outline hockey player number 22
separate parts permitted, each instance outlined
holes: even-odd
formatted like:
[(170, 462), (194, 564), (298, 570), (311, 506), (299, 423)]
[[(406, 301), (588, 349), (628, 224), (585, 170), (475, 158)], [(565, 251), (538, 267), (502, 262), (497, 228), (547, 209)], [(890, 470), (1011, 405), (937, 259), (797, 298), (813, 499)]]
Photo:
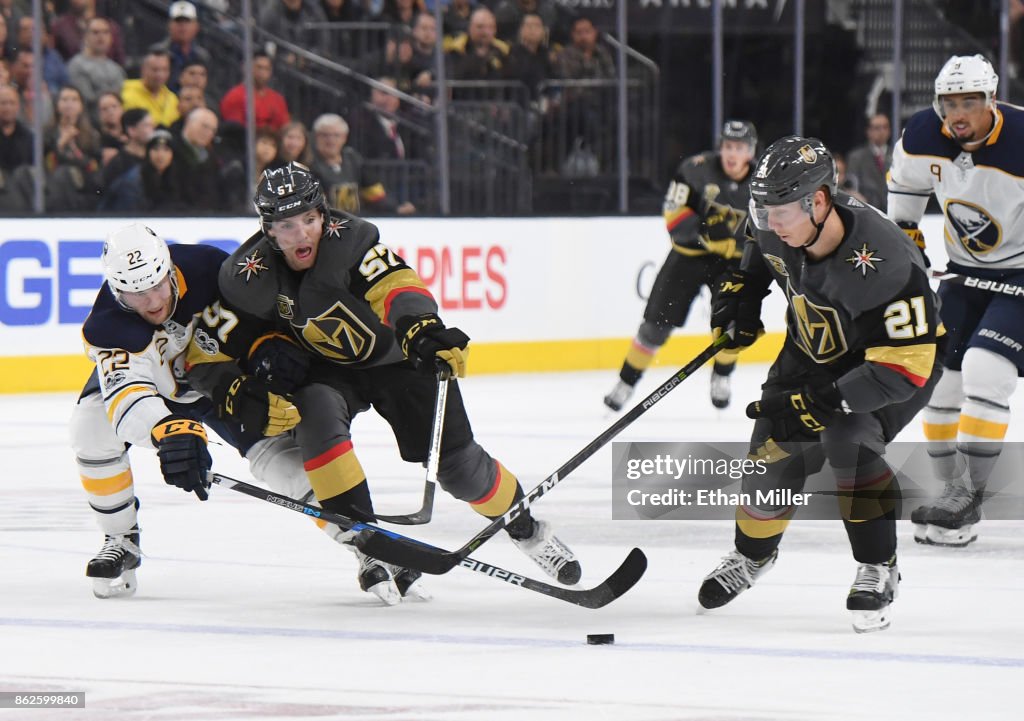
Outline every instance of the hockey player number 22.
[(923, 296), (916, 296), (908, 300), (901, 300), (891, 303), (886, 309), (884, 313), (886, 331), (889, 338), (895, 340), (908, 339), (928, 334), (928, 324), (926, 314), (926, 308)]

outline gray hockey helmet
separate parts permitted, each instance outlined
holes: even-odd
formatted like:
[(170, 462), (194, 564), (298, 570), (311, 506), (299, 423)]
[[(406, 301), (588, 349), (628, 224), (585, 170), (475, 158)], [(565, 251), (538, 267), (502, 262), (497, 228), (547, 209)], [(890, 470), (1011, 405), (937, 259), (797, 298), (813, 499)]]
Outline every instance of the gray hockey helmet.
[(318, 209), (323, 213), (325, 220), (329, 215), (329, 210), (319, 181), (305, 165), (292, 161), (285, 166), (265, 171), (258, 184), (254, 199), (255, 208), (259, 215), (265, 232), (271, 222), (300, 214), (312, 209)]
[(751, 149), (755, 149), (757, 145), (757, 134), (756, 129), (753, 123), (747, 121), (737, 120), (728, 120), (723, 125), (719, 135), (718, 142), (719, 148), (724, 140), (733, 140), (746, 142), (750, 145)]
[(837, 168), (832, 154), (820, 139), (793, 135), (783, 138), (770, 145), (758, 160), (750, 185), (752, 203), (762, 206), (783, 205), (810, 196), (821, 187), (826, 187), (834, 198), (837, 191)]

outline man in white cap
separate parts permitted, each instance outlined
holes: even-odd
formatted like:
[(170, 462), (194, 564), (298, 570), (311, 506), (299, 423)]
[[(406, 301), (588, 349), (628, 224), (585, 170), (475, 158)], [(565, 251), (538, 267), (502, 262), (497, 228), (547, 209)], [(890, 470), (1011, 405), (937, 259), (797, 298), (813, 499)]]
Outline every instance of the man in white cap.
[(179, 0), (170, 4), (168, 11), (168, 37), (162, 41), (151, 46), (150, 51), (159, 50), (169, 53), (171, 64), (171, 74), (167, 86), (177, 94), (179, 87), (179, 76), (183, 67), (192, 62), (199, 61), (209, 68), (211, 61), (211, 54), (195, 40), (200, 30), (196, 6), (186, 0)]

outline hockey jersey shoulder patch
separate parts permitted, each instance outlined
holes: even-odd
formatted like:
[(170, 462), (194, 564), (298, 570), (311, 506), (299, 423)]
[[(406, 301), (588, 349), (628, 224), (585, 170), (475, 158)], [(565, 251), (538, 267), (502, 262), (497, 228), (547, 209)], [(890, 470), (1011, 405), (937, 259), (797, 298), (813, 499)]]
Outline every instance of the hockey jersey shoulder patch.
[(284, 261), (271, 248), (269, 242), (261, 232), (252, 237), (232, 253), (220, 267), (218, 281), (220, 292), (230, 306), (243, 309), (255, 316), (260, 317), (276, 315), (277, 279), (277, 265)]

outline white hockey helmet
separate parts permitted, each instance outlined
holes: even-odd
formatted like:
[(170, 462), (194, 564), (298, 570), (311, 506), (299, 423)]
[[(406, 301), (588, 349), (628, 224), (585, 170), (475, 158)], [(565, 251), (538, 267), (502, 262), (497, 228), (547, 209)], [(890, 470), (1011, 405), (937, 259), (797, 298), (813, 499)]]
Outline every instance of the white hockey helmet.
[(939, 117), (944, 119), (940, 101), (941, 96), (953, 94), (974, 93), (981, 93), (985, 95), (986, 103), (990, 104), (994, 100), (998, 84), (998, 77), (989, 61), (981, 53), (971, 56), (952, 56), (941, 69), (934, 82), (934, 95), (933, 106)]
[(121, 292), (140, 293), (156, 286), (174, 269), (167, 243), (148, 227), (140, 223), (133, 223), (108, 235), (103, 247), (101, 258), (105, 279), (119, 301)]

